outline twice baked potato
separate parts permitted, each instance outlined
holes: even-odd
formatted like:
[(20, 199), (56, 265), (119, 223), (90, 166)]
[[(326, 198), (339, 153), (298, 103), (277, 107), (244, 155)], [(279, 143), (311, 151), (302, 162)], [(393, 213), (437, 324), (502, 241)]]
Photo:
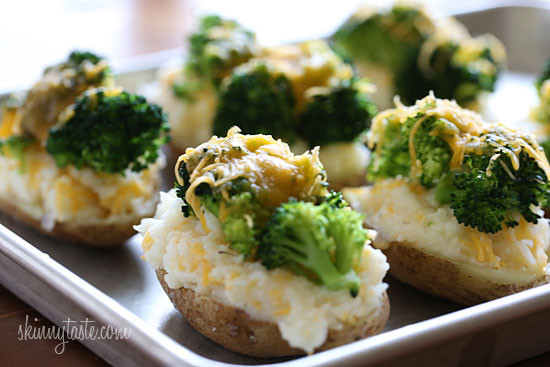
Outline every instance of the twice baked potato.
[[(134, 234), (133, 227), (141, 218), (152, 215), (157, 202), (160, 179), (159, 172), (165, 162), (158, 148), (166, 140), (167, 122), (159, 107), (147, 104), (144, 98), (128, 93), (117, 87), (94, 87), (98, 73), (94, 74), (93, 82), (86, 90), (83, 84), (86, 77), (91, 75), (89, 68), (106, 63), (87, 51), (71, 53), (68, 61), (46, 70), (42, 79), (23, 98), (10, 100), (4, 105), (0, 129), (0, 209), (48, 235), (94, 246), (107, 246), (119, 244)], [(52, 124), (52, 111), (62, 111)], [(41, 116), (39, 106), (44, 104), (48, 106)], [(72, 104), (68, 105), (71, 96)]]
[(542, 210), (549, 196), (548, 179), (550, 171), (546, 157), (533, 136), (496, 124), (488, 124), (473, 112), (460, 108), (455, 102), (438, 99), (430, 95), (409, 108), (400, 104), (394, 109), (382, 112), (375, 119), (370, 142), (376, 150), (368, 172), (375, 183), (372, 187), (344, 189), (344, 196), (354, 208), (365, 215), (365, 223), (379, 233), (373, 245), (383, 250), (390, 263), (390, 273), (403, 281), (430, 293), (464, 304), (473, 304), (496, 298), (549, 282), (548, 252), (550, 247), (550, 225)]
[(380, 109), (390, 108), (395, 95), (399, 95), (405, 103), (411, 103), (425, 96), (429, 91), (433, 91), (438, 97), (456, 100), (461, 106), (477, 110), (481, 108), (484, 95), (494, 90), (496, 81), (506, 61), (506, 52), (501, 42), (491, 35), (487, 34), (474, 37), (470, 35), (465, 27), (452, 17), (436, 17), (422, 2), (408, 1), (396, 1), (389, 4), (385, 2), (368, 2), (358, 9), (332, 36), (334, 47), (353, 61), (356, 65), (360, 75), (369, 78), (377, 87), (377, 92), (374, 96), (374, 100)]
[(363, 217), (351, 209), (339, 194), (326, 189), (325, 174), (319, 161), (317, 149), (300, 155), (293, 155), (286, 144), (264, 135), (242, 135), (233, 127), (226, 137), (213, 139), (195, 148), (189, 148), (176, 165), (177, 188), (163, 194), (154, 218), (144, 219), (136, 229), (143, 234), (143, 258), (153, 266), (166, 293), (195, 329), (228, 349), (248, 355), (268, 357), (311, 353), (360, 339), (381, 331), (388, 317), (389, 305), (382, 280), (388, 268), (384, 255), (368, 245), (373, 232), (362, 228)]

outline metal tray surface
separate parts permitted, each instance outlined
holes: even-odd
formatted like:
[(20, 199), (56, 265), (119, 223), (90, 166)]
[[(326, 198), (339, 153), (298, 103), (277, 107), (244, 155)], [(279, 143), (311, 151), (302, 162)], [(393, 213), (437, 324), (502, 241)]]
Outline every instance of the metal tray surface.
[[(93, 319), (96, 324), (130, 328), (132, 332), (129, 340), (83, 340), (84, 344), (111, 364), (119, 366), (143, 365), (166, 366), (173, 365), (210, 366), (228, 364), (248, 365), (315, 366), (342, 365), (404, 365), (434, 363), (462, 365), (471, 363), (499, 365), (514, 362), (550, 350), (550, 330), (539, 325), (550, 325), (550, 284), (473, 307), (464, 307), (423, 293), (388, 277), (391, 311), (390, 318), (382, 334), (315, 355), (298, 358), (259, 359), (240, 355), (227, 350), (197, 333), (175, 309), (161, 288), (151, 267), (141, 259), (140, 237), (135, 236), (121, 247), (107, 250), (88, 248), (46, 238), (0, 213), (0, 280), (3, 285), (58, 325), (69, 317), (73, 320)], [(510, 72), (506, 73), (497, 86), (497, 91), (489, 100), (486, 115), (511, 123), (524, 119), (537, 97), (531, 83), (544, 58), (550, 56), (550, 42), (542, 37), (550, 19), (550, 8), (507, 6), (459, 15), (459, 20), (465, 23), (473, 33), (494, 32), (505, 44), (510, 55)], [(118, 63), (119, 82), (130, 89), (153, 80), (157, 65), (180, 52), (174, 50)], [(166, 173), (165, 188), (170, 187), (173, 179), (169, 163)], [(523, 28), (526, 23), (540, 38), (530, 38)], [(516, 36), (517, 32), (525, 35), (529, 42), (522, 42)], [(169, 162), (174, 160), (167, 149)], [(523, 55), (536, 55), (532, 60)], [(519, 52), (521, 57), (511, 56)]]

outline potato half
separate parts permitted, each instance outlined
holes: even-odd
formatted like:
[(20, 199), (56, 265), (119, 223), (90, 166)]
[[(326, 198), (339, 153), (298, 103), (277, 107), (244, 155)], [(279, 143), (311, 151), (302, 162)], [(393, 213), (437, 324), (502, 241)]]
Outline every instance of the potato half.
[[(226, 348), (238, 353), (256, 357), (272, 357), (301, 355), (305, 354), (303, 350), (292, 347), (283, 339), (276, 323), (252, 319), (245, 311), (222, 303), (209, 296), (199, 294), (188, 288), (171, 289), (164, 280), (166, 273), (163, 269), (157, 269), (156, 274), (164, 290), (175, 306), (198, 332)], [(325, 350), (356, 341), (381, 332), (388, 318), (390, 309), (389, 301), (386, 292), (378, 313), (373, 317), (357, 320), (352, 323), (346, 323), (341, 330), (329, 330), (326, 340), (315, 352)]]

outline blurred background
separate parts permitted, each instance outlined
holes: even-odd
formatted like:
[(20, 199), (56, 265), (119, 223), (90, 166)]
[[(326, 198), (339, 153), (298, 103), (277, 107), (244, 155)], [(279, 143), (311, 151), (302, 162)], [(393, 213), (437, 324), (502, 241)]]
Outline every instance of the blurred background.
[[(72, 49), (89, 49), (112, 60), (116, 72), (117, 65), (127, 65), (123, 60), (140, 55), (184, 47), (187, 33), (192, 29), (196, 14), (215, 13), (239, 20), (243, 25), (257, 31), (259, 41), (268, 45), (328, 35), (364, 1), (358, 0), (322, 1), (308, 0), (287, 0), (269, 1), (237, 0), (228, 1), (218, 0), (198, 1), (184, 0), (19, 0), (17, 1), (0, 1), (0, 13), (2, 17), (0, 24), (0, 93), (28, 87), (37, 79), (44, 67), (63, 59)], [(441, 14), (458, 13), (504, 3), (496, 0), (427, 0)]]

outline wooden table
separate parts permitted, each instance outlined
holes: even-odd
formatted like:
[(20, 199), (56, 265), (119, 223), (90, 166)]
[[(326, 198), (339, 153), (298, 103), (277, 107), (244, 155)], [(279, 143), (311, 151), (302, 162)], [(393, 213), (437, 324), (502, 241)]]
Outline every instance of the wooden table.
[[(19, 0), (0, 2), (0, 12), (3, 16), (0, 25), (0, 34), (10, 37), (0, 37), (0, 48), (3, 56), (0, 62), (0, 90), (27, 87), (37, 78), (44, 66), (62, 59), (74, 48), (91, 49), (111, 59), (122, 58), (182, 46), (191, 25), (190, 21), (194, 3), (186, 0), (128, 0), (120, 1), (70, 2), (59, 0), (41, 1)], [(62, 354), (56, 354), (55, 349), (59, 342), (55, 340), (18, 340), (18, 331), (27, 321), (38, 327), (49, 327), (53, 326), (48, 320), (0, 285), (0, 366), (104, 366), (109, 365), (76, 341), (70, 341)], [(550, 366), (550, 353), (516, 364), (520, 366)], [(230, 10), (236, 14), (247, 7), (240, 1)], [(226, 8), (230, 5), (224, 2)]]

